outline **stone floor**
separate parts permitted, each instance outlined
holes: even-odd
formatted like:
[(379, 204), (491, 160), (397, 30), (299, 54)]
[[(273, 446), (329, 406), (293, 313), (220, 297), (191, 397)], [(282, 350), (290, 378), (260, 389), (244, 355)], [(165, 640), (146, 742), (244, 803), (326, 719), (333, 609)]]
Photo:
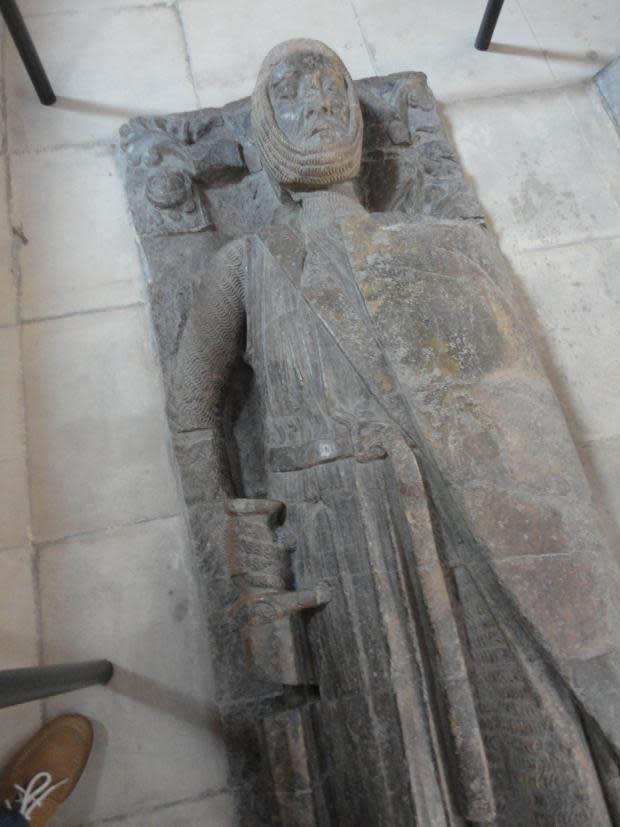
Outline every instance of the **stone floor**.
[(54, 109), (40, 107), (5, 33), (0, 82), (0, 523), (0, 668), (104, 656), (118, 664), (112, 686), (0, 712), (0, 759), (47, 718), (65, 710), (80, 710), (96, 721), (96, 749), (86, 777), (57, 822), (67, 827), (105, 822), (133, 827), (230, 827), (233, 821), (203, 625), (188, 565), (187, 538), (168, 443), (160, 383), (139, 259), (116, 162), (116, 130), (129, 116), (215, 105), (249, 93), (261, 57), (273, 43), (291, 36), (319, 36), (338, 50), (356, 76), (410, 69), (426, 70), (468, 173), (528, 301), (540, 347), (561, 398), (615, 548), (620, 539), (620, 140), (589, 80), (620, 48), (620, 6), (613, 0), (547, 0), (507, 0), (492, 51), (482, 55), (472, 47), (484, 0), (260, 0), (19, 0), (60, 98)]

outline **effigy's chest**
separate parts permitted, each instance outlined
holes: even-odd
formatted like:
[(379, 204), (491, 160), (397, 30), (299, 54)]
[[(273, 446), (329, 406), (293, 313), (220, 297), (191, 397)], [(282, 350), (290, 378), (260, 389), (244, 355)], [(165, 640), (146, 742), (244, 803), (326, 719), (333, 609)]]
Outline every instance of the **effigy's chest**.
[(342, 231), (352, 271), (379, 336), (389, 343), (390, 359), (399, 373), (405, 368), (410, 383), (420, 386), (446, 381), (472, 382), (508, 369), (531, 368), (536, 362), (515, 309), (514, 291), (504, 266), (481, 228), (448, 222), (423, 224), (401, 223), (391, 226), (378, 224), (369, 217), (344, 223)]
[(300, 292), (266, 251), (252, 272), (249, 288), (247, 346), (247, 357), (257, 377), (266, 403), (278, 416), (311, 415), (312, 411), (325, 405), (327, 389), (327, 380), (325, 368), (325, 347), (317, 321), (307, 307)]
[[(263, 244), (256, 255), (248, 286), (247, 358), (257, 377), (268, 414), (278, 419), (290, 417), (292, 430), (298, 427), (298, 422), (350, 420), (371, 405), (370, 395), (362, 380), (352, 367), (346, 352), (309, 296), (305, 267), (310, 257), (305, 249), (301, 258), (287, 260), (274, 254), (273, 249)], [(362, 318), (358, 308), (348, 308), (357, 314), (361, 338), (366, 335), (368, 322)], [(336, 276), (339, 281), (351, 274), (331, 271), (330, 276)]]

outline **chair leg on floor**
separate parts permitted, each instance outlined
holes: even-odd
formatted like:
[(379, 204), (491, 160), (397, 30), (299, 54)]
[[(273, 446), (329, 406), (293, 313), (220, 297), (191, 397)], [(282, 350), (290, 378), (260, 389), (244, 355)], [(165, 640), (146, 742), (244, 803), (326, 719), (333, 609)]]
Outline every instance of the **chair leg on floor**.
[(56, 103), (56, 97), (39, 57), (19, 9), (15, 0), (0, 0), (0, 10), (35, 89), (41, 103), (48, 106)]
[(481, 24), (475, 43), (475, 48), (484, 51), (488, 49), (503, 5), (504, 0), (488, 0), (484, 15)]
[(101, 660), (42, 667), (37, 667), (0, 671), (0, 709), (10, 706), (83, 688), (91, 685), (108, 683), (113, 673), (113, 666), (109, 661)]

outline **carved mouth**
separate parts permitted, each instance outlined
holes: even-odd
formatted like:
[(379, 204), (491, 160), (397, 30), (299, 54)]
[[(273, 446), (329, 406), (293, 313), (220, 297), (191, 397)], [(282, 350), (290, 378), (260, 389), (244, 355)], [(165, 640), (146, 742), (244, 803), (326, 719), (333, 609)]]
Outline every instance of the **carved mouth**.
[(339, 137), (344, 130), (343, 126), (338, 123), (322, 123), (314, 126), (310, 133), (310, 137), (314, 137), (318, 135), (329, 135), (335, 137)]

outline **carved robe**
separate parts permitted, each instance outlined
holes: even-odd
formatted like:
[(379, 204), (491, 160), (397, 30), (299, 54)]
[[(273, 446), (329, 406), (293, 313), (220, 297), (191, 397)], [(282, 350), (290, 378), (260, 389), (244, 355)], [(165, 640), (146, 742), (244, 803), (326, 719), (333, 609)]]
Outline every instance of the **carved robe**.
[[(461, 222), (402, 222), (402, 216), (373, 216), (324, 192), (305, 199), (299, 227), (276, 226), (245, 241), (241, 279), (245, 280), (246, 356), (260, 389), (266, 490), (243, 493), (280, 500), (286, 504), (286, 529), (297, 541), (293, 559), (296, 589), (308, 589), (321, 580), (330, 584), (331, 600), (304, 623), (320, 696), (299, 712), (295, 733), (299, 762), (275, 786), (282, 823), (347, 827), (417, 825), (424, 827), (488, 823), (504, 827), (605, 827), (620, 823), (614, 796), (618, 739), (618, 678), (601, 573), (613, 576), (591, 512), (587, 487), (559, 407), (533, 352), (504, 263), (483, 229)], [(264, 724), (272, 752), (286, 748), (287, 714)]]

